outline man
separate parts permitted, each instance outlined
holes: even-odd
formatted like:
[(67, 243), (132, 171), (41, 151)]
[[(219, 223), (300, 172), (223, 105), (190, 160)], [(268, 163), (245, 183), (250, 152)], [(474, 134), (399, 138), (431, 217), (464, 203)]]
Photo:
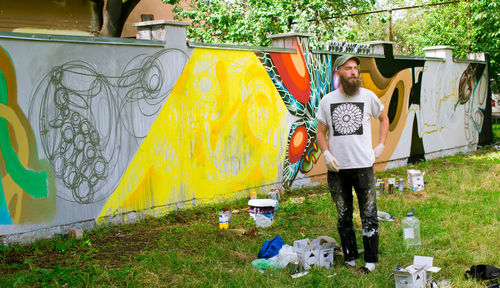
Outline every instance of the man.
[[(352, 188), (354, 187), (358, 200), (363, 231), (364, 259), (365, 265), (357, 271), (364, 274), (372, 272), (378, 259), (379, 236), (373, 166), (374, 160), (382, 154), (386, 137), (388, 132), (389, 122), (387, 115), (383, 110), (384, 106), (375, 94), (369, 90), (361, 87), (361, 81), (358, 69), (360, 62), (359, 58), (351, 55), (344, 55), (337, 58), (334, 63), (340, 78), (340, 88), (326, 95), (321, 99), (316, 116), (318, 120), (317, 135), (317, 141), (325, 160), (328, 171), (328, 183), (331, 195), (337, 207), (338, 219), (337, 226), (344, 254), (345, 266), (350, 267), (355, 267), (355, 261), (358, 257), (358, 253), (355, 234), (352, 220), (353, 212), (353, 199)], [(377, 118), (380, 122), (378, 144), (372, 150), (371, 123), (371, 117)]]

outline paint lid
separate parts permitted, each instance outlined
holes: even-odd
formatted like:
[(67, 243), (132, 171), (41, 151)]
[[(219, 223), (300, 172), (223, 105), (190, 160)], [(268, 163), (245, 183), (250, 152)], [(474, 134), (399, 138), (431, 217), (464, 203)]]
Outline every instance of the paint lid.
[(252, 199), (248, 201), (248, 205), (254, 207), (275, 207), (276, 205), (276, 200), (270, 199)]

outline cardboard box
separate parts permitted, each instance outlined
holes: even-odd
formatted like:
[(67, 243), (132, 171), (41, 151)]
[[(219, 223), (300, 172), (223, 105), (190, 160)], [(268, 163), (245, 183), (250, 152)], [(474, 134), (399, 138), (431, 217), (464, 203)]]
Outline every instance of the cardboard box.
[(424, 190), (424, 178), (425, 172), (421, 172), (420, 170), (409, 169), (408, 171), (407, 169), (407, 181), (410, 189), (414, 191), (419, 191)]
[(435, 273), (441, 270), (441, 268), (432, 266), (433, 258), (434, 257), (414, 256), (413, 264), (405, 268), (397, 268), (393, 273), (395, 278), (395, 282), (396, 288), (426, 288), (426, 283), (432, 281), (432, 273)]
[(296, 240), (293, 245), (294, 251), (298, 256), (300, 264), (305, 270), (309, 270), (313, 265), (324, 267), (328, 269), (333, 268), (334, 260), (334, 250), (335, 246), (333, 242), (325, 242), (320, 238), (315, 239), (309, 243), (309, 239), (305, 238), (307, 239)]

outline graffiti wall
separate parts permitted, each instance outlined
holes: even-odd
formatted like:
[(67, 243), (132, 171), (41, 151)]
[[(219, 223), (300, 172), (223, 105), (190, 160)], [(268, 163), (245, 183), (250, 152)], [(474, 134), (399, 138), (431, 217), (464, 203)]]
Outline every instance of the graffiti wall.
[[(265, 51), (209, 48), (177, 49), (140, 42), (113, 43), (77, 41), (33, 40), (32, 36), (11, 38), (0, 35), (0, 236), (7, 242), (48, 236), (86, 224), (134, 221), (144, 215), (160, 216), (172, 210), (247, 197), (251, 188), (263, 193), (272, 188), (318, 184), (327, 172), (315, 138), (317, 122), (315, 115), (320, 99), (340, 86), (333, 62), (341, 53), (310, 51), (306, 38), (297, 37), (293, 51), (270, 49)], [(390, 129), (384, 152), (376, 165), (376, 169), (383, 169), (429, 158), (476, 149), (480, 135), (488, 132), (488, 74), (486, 62), (422, 58), (396, 58), (392, 54), (384, 56), (360, 55), (363, 86), (375, 92), (383, 103), (390, 119)], [(376, 138), (379, 123), (375, 120), (371, 125)]]

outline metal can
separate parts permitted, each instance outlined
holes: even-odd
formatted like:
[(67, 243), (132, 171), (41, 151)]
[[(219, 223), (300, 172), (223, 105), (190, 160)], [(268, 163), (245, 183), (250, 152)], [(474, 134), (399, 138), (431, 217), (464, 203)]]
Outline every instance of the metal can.
[(300, 270), (300, 262), (296, 260), (289, 262), (288, 266), (289, 266), (290, 275), (292, 275), (298, 273)]

